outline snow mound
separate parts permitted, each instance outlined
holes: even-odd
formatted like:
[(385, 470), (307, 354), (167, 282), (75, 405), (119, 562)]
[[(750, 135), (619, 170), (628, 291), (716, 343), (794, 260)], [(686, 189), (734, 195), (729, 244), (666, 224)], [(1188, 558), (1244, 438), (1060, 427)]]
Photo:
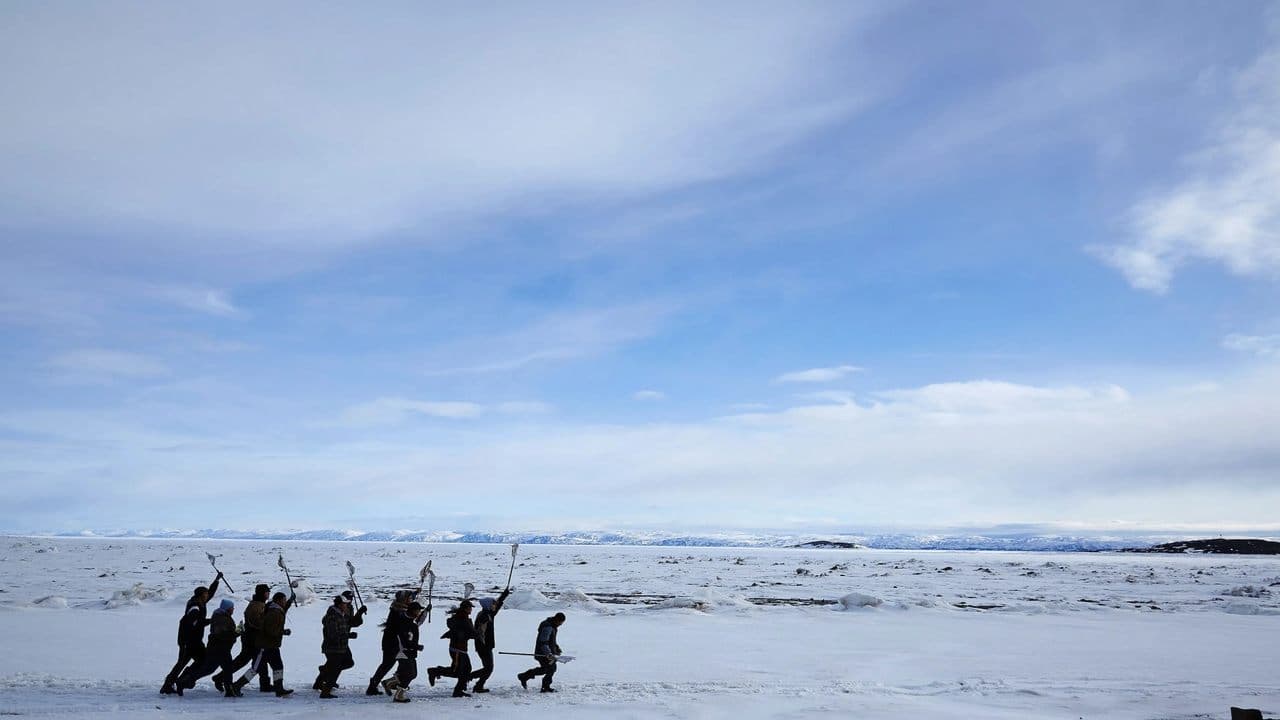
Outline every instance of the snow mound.
[(1275, 610), (1263, 607), (1255, 603), (1243, 600), (1235, 600), (1227, 603), (1223, 608), (1223, 612), (1235, 615), (1280, 615), (1280, 610)]
[(742, 597), (710, 588), (702, 588), (687, 596), (669, 598), (651, 606), (656, 609), (692, 609), (705, 612), (720, 610), (743, 610), (755, 607)]
[(58, 595), (50, 595), (34, 600), (31, 606), (52, 609), (64, 609), (68, 608), (68, 602), (66, 598)]
[(608, 608), (600, 602), (589, 596), (581, 589), (576, 589), (560, 594), (557, 599), (563, 607), (602, 613), (606, 613), (610, 612)]
[(130, 588), (123, 590), (115, 591), (110, 599), (103, 601), (103, 609), (110, 609), (139, 605), (145, 602), (163, 601), (170, 598), (170, 592), (165, 588), (160, 587), (150, 588), (139, 582)]
[(851, 592), (840, 598), (838, 602), (842, 610), (846, 611), (864, 608), (870, 608), (882, 606), (883, 602), (880, 598), (870, 595), (858, 592)]
[(295, 605), (309, 605), (315, 602), (318, 598), (318, 594), (312, 585), (303, 578), (299, 578), (292, 581), (292, 588), (293, 592), (296, 597)]
[(522, 610), (546, 610), (556, 607), (556, 603), (537, 590), (529, 589), (514, 590), (504, 604), (504, 607)]
[(1243, 586), (1235, 587), (1225, 593), (1227, 596), (1258, 598), (1271, 594), (1267, 587), (1259, 586), (1245, 585)]

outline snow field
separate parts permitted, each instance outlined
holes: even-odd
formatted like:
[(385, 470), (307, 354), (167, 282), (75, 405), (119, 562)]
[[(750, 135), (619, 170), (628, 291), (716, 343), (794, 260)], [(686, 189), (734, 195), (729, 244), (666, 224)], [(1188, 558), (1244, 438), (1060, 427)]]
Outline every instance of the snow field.
[[(437, 601), (433, 624), (424, 627), (420, 679), (407, 709), (361, 693), (379, 657), (377, 624), (385, 614), (388, 594), (410, 582), (428, 558), (439, 576), (436, 592), (457, 598), (467, 580), (484, 596), (506, 579), (506, 546), (313, 543), (4, 539), (0, 566), (7, 581), (0, 596), (0, 714), (153, 718), (158, 709), (205, 718), (267, 713), (287, 717), (362, 717), (430, 713), (441, 716), (711, 718), (844, 716), (959, 718), (1221, 718), (1230, 704), (1280, 711), (1280, 677), (1276, 674), (1280, 561), (1267, 558), (1023, 553), (522, 546), (513, 597), (498, 622), (499, 650), (530, 652), (537, 622), (558, 609), (568, 614), (560, 644), (578, 660), (559, 670), (556, 696), (521, 691), (514, 677), (532, 658), (501, 656), (489, 696), (454, 701), (445, 685), (427, 687), (424, 667), (446, 661), (443, 614), (450, 601)], [(176, 656), (176, 622), (192, 587), (212, 579), (204, 551), (215, 552), (237, 592), (237, 616), (256, 581), (284, 585), (273, 558), (278, 551), (319, 597), (291, 612), (284, 653), (287, 682), (299, 692), (285, 701), (251, 692), (242, 700), (224, 700), (204, 681), (184, 698), (159, 696), (157, 687)], [(320, 661), (320, 618), (332, 595), (344, 586), (344, 559), (353, 561), (373, 619), (352, 643), (357, 665), (344, 674), (339, 700), (321, 702), (309, 688)]]

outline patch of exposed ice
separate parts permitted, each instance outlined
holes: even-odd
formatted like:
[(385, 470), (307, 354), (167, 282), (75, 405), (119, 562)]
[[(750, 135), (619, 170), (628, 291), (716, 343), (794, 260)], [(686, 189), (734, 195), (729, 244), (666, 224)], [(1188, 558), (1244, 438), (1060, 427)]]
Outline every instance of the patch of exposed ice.
[(751, 603), (739, 596), (710, 588), (701, 588), (690, 595), (674, 597), (664, 600), (648, 607), (656, 609), (692, 609), (705, 612), (720, 610), (739, 610), (750, 609), (754, 607)]
[(147, 602), (163, 601), (169, 599), (171, 595), (168, 589), (161, 587), (150, 588), (139, 582), (130, 588), (114, 592), (111, 598), (103, 601), (102, 608), (107, 609), (114, 609), (122, 607), (135, 606)]

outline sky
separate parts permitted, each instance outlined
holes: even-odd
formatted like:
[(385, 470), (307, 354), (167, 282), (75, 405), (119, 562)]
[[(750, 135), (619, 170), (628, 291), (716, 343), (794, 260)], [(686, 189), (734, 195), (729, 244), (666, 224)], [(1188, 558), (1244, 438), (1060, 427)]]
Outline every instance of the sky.
[(0, 8), (0, 531), (136, 528), (561, 530), (650, 529), (844, 531), (1032, 525), (1093, 530), (1276, 528), (1280, 493), (1280, 12), (1269, 2), (1013, 2), (263, 3), (12, 2)]

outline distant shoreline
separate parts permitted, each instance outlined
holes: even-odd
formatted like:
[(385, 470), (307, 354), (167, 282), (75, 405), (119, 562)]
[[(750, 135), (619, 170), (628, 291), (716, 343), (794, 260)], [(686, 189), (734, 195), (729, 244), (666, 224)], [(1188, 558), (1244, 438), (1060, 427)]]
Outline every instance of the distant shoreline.
[(6, 537), (54, 540), (179, 540), (202, 541), (435, 543), (444, 544), (511, 544), (570, 546), (604, 546), (732, 548), (752, 549), (901, 550), (1052, 552), (1182, 552), (1186, 551), (1233, 554), (1254, 554), (1238, 550), (1240, 542), (1273, 543), (1271, 539), (1206, 540), (1166, 535), (1122, 538), (1024, 534), (1020, 535), (974, 535), (962, 536), (897, 534), (889, 535), (754, 535), (743, 533), (720, 535), (668, 535), (660, 533), (605, 533), (583, 532), (551, 533), (481, 533), (401, 531), (391, 532), (316, 531), (279, 532), (224, 530), (198, 531), (139, 531), (60, 533), (5, 533)]

